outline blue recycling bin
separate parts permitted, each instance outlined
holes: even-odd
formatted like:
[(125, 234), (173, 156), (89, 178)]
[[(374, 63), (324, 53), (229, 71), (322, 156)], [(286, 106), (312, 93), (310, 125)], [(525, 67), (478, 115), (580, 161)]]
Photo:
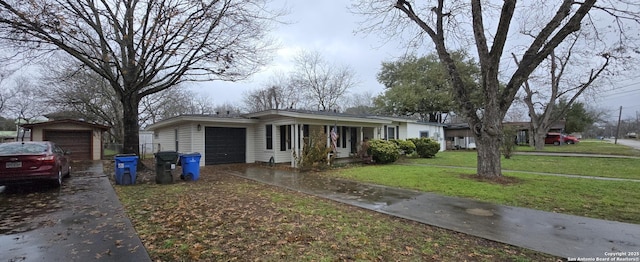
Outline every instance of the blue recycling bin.
[(199, 176), (199, 171), (201, 155), (200, 153), (191, 153), (187, 154), (180, 154), (180, 164), (182, 167), (182, 173), (180, 178), (184, 180), (194, 180), (192, 181), (198, 180)]
[(130, 185), (135, 184), (136, 178), (136, 170), (137, 166), (138, 156), (134, 154), (120, 154), (115, 156), (115, 180), (117, 185)]

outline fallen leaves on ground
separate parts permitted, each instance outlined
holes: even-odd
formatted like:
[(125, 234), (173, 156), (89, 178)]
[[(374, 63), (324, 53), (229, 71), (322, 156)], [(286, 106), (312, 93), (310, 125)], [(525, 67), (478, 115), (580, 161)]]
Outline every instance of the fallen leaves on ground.
[[(507, 261), (556, 261), (558, 258), (539, 253), (409, 221), (287, 190), (246, 180), (228, 174), (222, 166), (202, 167), (200, 180), (193, 182), (178, 182), (167, 185), (158, 185), (150, 182), (129, 186), (115, 186), (117, 191), (138, 233), (153, 261), (256, 261), (354, 261), (358, 260), (375, 261)], [(152, 169), (146, 174), (138, 174), (148, 181), (155, 181), (147, 176), (154, 174)]]

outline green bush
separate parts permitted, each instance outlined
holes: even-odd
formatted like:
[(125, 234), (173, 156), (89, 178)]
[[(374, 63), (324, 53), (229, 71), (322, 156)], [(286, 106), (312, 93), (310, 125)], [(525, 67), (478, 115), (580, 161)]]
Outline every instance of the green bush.
[(416, 146), (415, 145), (412, 141), (408, 140), (403, 140), (398, 139), (394, 140), (390, 140), (397, 144), (399, 148), (405, 155), (409, 155), (413, 154), (416, 150)]
[(504, 126), (503, 129), (503, 142), (501, 146), (501, 151), (505, 158), (506, 159), (510, 159), (516, 149), (517, 143), (516, 144), (517, 135), (517, 131), (514, 127), (508, 126)]
[(369, 148), (368, 152), (370, 156), (371, 156), (375, 163), (382, 164), (392, 163), (396, 161), (399, 157), (399, 148), (397, 144), (391, 141), (381, 140), (371, 140), (369, 143)]
[(440, 144), (437, 142), (431, 139), (427, 138), (411, 138), (413, 139), (408, 139), (413, 142), (416, 148), (416, 151), (419, 157), (424, 158), (431, 158), (433, 157), (439, 152), (440, 148)]

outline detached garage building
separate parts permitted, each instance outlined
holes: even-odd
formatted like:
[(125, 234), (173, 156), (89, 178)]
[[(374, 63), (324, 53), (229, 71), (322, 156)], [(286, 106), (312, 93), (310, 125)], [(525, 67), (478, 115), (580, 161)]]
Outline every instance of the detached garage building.
[(22, 127), (31, 130), (31, 135), (30, 139), (33, 141), (51, 141), (55, 143), (65, 150), (70, 151), (72, 160), (100, 160), (103, 153), (103, 146), (102, 142), (103, 133), (109, 129), (109, 127), (77, 120), (67, 119), (58, 120), (36, 123), (22, 125)]

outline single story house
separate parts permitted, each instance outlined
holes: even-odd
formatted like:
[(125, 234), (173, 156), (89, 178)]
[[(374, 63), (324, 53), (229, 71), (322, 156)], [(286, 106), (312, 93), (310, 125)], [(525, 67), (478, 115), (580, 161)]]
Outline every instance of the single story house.
[(434, 139), (441, 144), (441, 150), (445, 149), (443, 137), (443, 125), (435, 123), (425, 123), (406, 118), (355, 115), (325, 111), (314, 111), (287, 109), (283, 110), (269, 110), (240, 115), (226, 114), (204, 115), (183, 115), (166, 119), (149, 126), (145, 129), (154, 132), (154, 143), (158, 151), (177, 151), (183, 153), (197, 152), (202, 155), (200, 165), (265, 162), (288, 163), (295, 167), (295, 156), (304, 146), (303, 139), (314, 132), (320, 132), (326, 135), (328, 147), (332, 143), (330, 134), (335, 129), (336, 158), (347, 158), (356, 155), (364, 139), (400, 139), (426, 137)]
[(464, 123), (458, 124), (450, 124), (446, 125), (444, 130), (446, 143), (446, 149), (476, 149), (475, 137), (468, 124)]
[[(446, 125), (444, 131), (447, 149), (476, 149), (476, 143), (474, 134), (469, 127), (468, 123), (455, 123)], [(514, 138), (518, 144), (529, 144), (529, 142), (533, 137), (531, 123), (529, 122), (504, 122), (502, 125), (514, 128), (516, 132), (516, 137)], [(561, 132), (564, 130), (566, 121), (561, 119), (560, 121), (553, 123), (548, 132)]]
[(70, 151), (72, 160), (101, 160), (103, 153), (103, 133), (109, 129), (109, 127), (101, 125), (78, 120), (68, 119), (57, 120), (26, 124), (20, 126), (25, 129), (31, 129), (29, 140), (34, 141), (51, 141), (55, 143), (65, 150)]

